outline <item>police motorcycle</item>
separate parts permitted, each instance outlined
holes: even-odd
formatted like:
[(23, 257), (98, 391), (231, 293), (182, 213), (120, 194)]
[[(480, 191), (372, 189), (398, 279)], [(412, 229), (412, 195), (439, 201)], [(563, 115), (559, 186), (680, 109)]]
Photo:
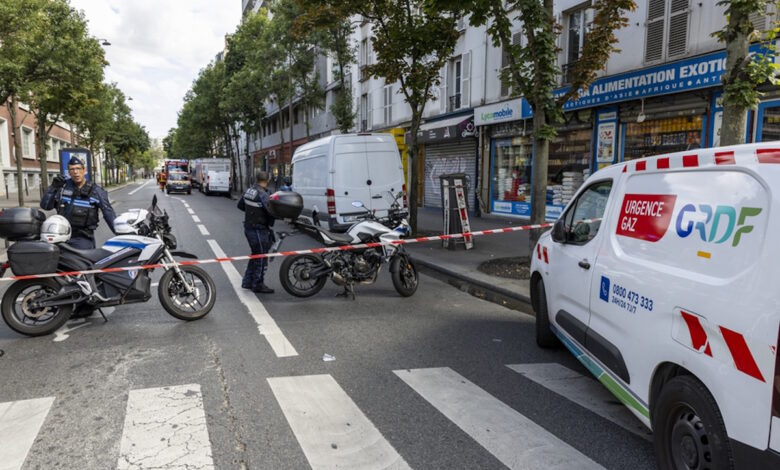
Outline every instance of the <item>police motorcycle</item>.
[(59, 272), (63, 273), (110, 268), (120, 268), (114, 271), (96, 274), (82, 275), (75, 274), (56, 277), (17, 280), (8, 287), (0, 304), (3, 320), (16, 332), (30, 336), (40, 336), (53, 333), (68, 320), (75, 309), (90, 311), (111, 306), (144, 302), (151, 299), (151, 280), (147, 269), (125, 270), (121, 268), (155, 264), (166, 264), (158, 288), (158, 297), (164, 309), (175, 318), (186, 321), (198, 320), (208, 314), (215, 303), (216, 295), (214, 282), (204, 270), (197, 266), (176, 264), (174, 257), (197, 258), (191, 254), (175, 250), (177, 243), (169, 225), (167, 213), (158, 207), (156, 195), (149, 210), (133, 209), (116, 217), (115, 230), (119, 235), (110, 239), (100, 248), (92, 250), (78, 250), (66, 244), (71, 234), (70, 224), (63, 216), (54, 215), (44, 220), (44, 214), (36, 209), (24, 208), (7, 209), (0, 214), (0, 236), (16, 242), (8, 249), (9, 262), (0, 267), (0, 278), (9, 266), (15, 275), (31, 275)]
[[(310, 297), (319, 292), (330, 278), (335, 284), (343, 287), (344, 291), (341, 296), (355, 298), (354, 284), (371, 284), (376, 281), (383, 265), (388, 263), (394, 288), (401, 296), (408, 297), (416, 292), (419, 280), (416, 267), (402, 245), (387, 244), (378, 247), (326, 252), (319, 254), (303, 254), (284, 258), (280, 270), (280, 280), (283, 287), (289, 294), (299, 297)], [(296, 220), (291, 222), (297, 229), (313, 235), (327, 247), (362, 244), (378, 242), (389, 243), (399, 240), (410, 231), (405, 212), (398, 202), (403, 193), (397, 193), (386, 218), (379, 218), (360, 201), (353, 201), (352, 206), (365, 211), (345, 233), (334, 233), (321, 228), (316, 210), (312, 215), (313, 223)], [(272, 194), (270, 204), (274, 212), (281, 212), (278, 208), (286, 198), (293, 203), (298, 193), (287, 193)], [(281, 232), (276, 237), (281, 241), (290, 234)]]

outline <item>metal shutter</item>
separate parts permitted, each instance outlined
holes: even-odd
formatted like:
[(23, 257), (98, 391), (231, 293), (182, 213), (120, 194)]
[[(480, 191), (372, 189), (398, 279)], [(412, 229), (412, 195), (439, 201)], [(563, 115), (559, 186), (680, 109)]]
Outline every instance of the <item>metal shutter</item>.
[(667, 53), (669, 59), (683, 55), (687, 52), (687, 43), (689, 14), (689, 0), (671, 0), (671, 4), (669, 26), (669, 36)]
[(474, 210), (474, 199), (476, 180), (477, 152), (477, 140), (470, 139), (452, 143), (425, 146), (424, 161), (425, 165), (424, 200), (424, 207), (441, 207), (441, 190), (439, 176), (445, 174), (461, 172), (469, 175), (468, 205), (470, 210)]
[(645, 62), (651, 62), (661, 60), (663, 56), (664, 23), (666, 0), (649, 0), (647, 28), (645, 51)]

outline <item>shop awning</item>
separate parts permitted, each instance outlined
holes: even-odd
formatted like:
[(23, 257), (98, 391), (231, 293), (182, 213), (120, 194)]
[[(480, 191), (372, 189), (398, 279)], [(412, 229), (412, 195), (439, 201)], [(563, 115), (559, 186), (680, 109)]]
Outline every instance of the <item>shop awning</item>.
[[(421, 125), (418, 134), (418, 144), (453, 141), (473, 137), (475, 132), (473, 115), (460, 116), (428, 122)], [(410, 133), (406, 132), (406, 140), (409, 144), (410, 137)]]
[(420, 131), (425, 131), (433, 129), (443, 128), (457, 125), (472, 118), (471, 116), (461, 116), (463, 115), (450, 118), (433, 121), (423, 123), (420, 127)]

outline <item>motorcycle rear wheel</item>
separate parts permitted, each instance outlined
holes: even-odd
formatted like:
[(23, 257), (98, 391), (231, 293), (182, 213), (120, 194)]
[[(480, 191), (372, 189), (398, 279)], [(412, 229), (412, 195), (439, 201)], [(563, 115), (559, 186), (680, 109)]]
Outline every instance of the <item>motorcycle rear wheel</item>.
[(416, 292), (419, 282), (419, 275), (411, 259), (397, 256), (391, 262), (391, 274), (393, 284), (397, 292), (404, 297), (410, 297)]
[(201, 319), (209, 313), (215, 304), (216, 296), (215, 284), (208, 274), (201, 268), (196, 266), (181, 266), (179, 267), (188, 283), (194, 283), (196, 292), (192, 294), (187, 294), (175, 270), (171, 269), (167, 270), (160, 279), (158, 287), (158, 297), (165, 310), (175, 318), (185, 321), (191, 321)]
[(322, 265), (322, 261), (318, 256), (308, 254), (295, 256), (286, 257), (281, 265), (279, 275), (281, 283), (285, 291), (294, 296), (304, 298), (312, 296), (319, 292), (323, 288), (327, 281), (328, 275), (322, 275), (315, 279), (308, 278), (308, 273), (313, 269)]
[(71, 317), (73, 306), (69, 305), (34, 310), (27, 308), (26, 303), (43, 294), (56, 294), (61, 287), (55, 280), (45, 278), (16, 281), (10, 286), (3, 296), (0, 308), (4, 320), (9, 327), (18, 333), (28, 336), (42, 336), (50, 334), (59, 329)]

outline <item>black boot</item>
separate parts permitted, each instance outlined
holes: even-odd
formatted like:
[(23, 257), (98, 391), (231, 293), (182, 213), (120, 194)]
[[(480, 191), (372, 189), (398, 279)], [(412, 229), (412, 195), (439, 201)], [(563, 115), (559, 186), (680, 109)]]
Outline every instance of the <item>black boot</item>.
[(264, 284), (260, 284), (260, 285), (254, 288), (253, 292), (257, 293), (266, 294), (273, 294), (275, 291)]

